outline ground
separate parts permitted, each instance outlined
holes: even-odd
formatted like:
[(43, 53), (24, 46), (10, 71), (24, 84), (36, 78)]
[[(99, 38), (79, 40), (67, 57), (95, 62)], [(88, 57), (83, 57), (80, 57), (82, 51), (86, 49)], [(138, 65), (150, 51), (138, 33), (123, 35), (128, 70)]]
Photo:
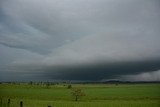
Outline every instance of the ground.
[[(5, 107), (20, 107), (20, 101), (23, 101), (23, 107), (49, 107), (47, 106), (56, 107), (160, 107), (160, 84), (118, 84), (120, 85), (112, 84), (72, 84), (72, 88), (68, 90), (68, 84), (58, 84), (50, 85), (49, 87), (45, 85), (33, 85), (25, 83), (20, 83), (22, 84), (0, 84), (0, 92), (1, 102), (0, 106)], [(83, 96), (78, 100), (80, 101), (73, 101), (75, 100), (71, 93), (73, 88), (80, 88), (85, 94), (85, 96)], [(10, 99), (10, 103), (8, 105), (8, 99)]]

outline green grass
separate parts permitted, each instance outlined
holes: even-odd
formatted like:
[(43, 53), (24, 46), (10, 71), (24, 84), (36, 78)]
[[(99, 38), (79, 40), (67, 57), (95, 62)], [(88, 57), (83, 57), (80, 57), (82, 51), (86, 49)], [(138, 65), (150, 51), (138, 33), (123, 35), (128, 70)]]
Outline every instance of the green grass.
[(116, 86), (113, 84), (84, 84), (86, 85), (80, 84), (75, 84), (71, 86), (74, 88), (80, 88), (85, 92), (86, 96), (82, 97), (78, 102), (76, 102), (71, 94), (71, 89), (67, 89), (67, 86), (64, 86), (64, 84), (50, 86), (49, 90), (44, 86), (39, 86), (35, 85), (31, 86), (26, 84), (16, 85), (1, 84), (0, 87), (0, 96), (2, 99), (2, 107), (7, 107), (7, 101), (9, 97), (11, 100), (10, 107), (19, 107), (19, 102), (22, 101), (24, 102), (24, 107), (47, 107), (47, 105), (52, 105), (52, 107), (160, 107), (160, 84), (124, 84)]
[[(69, 101), (50, 101), (38, 100), (34, 100), (34, 103), (33, 100), (24, 100), (22, 99), (25, 106), (23, 107), (48, 107), (46, 106), (51, 105), (53, 107), (159, 107), (158, 103), (160, 102), (156, 101), (152, 101), (150, 100), (144, 101), (146, 100), (138, 101), (125, 101), (117, 100), (113, 101), (115, 100), (109, 101), (111, 100), (107, 101), (90, 101), (86, 102), (82, 101), (77, 102)], [(12, 105), (9, 107), (18, 107), (19, 103), (22, 100), (18, 99), (13, 99), (10, 105)], [(7, 105), (4, 105), (4, 107), (7, 107)]]

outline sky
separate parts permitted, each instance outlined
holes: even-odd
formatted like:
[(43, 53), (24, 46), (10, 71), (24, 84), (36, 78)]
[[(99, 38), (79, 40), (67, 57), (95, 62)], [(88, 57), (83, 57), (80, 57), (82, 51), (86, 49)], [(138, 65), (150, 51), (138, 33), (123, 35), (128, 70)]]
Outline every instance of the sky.
[(66, 80), (89, 81), (102, 81), (112, 79), (117, 79), (131, 81), (160, 81), (160, 11), (160, 0), (0, 0), (0, 81), (43, 81)]

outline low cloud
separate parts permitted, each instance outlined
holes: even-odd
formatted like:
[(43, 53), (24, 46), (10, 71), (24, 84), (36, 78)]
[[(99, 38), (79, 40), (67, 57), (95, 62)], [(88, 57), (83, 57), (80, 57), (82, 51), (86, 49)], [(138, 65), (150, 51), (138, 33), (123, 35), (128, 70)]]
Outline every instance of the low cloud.
[(160, 81), (160, 70), (156, 70), (158, 71), (146, 72), (134, 75), (128, 75), (122, 76), (121, 80), (122, 78), (123, 80), (136, 81)]

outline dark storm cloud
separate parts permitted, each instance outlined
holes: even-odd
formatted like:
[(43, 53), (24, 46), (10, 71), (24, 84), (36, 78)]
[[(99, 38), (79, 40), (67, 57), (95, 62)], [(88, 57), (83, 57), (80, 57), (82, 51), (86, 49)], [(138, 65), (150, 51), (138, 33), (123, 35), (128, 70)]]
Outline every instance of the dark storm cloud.
[(134, 75), (126, 75), (119, 77), (123, 80), (127, 80), (134, 81), (159, 81), (160, 79), (159, 74), (160, 76), (160, 70), (156, 70), (158, 71), (146, 72), (141, 73)]
[[(17, 73), (16, 68), (14, 72), (4, 71), (6, 72), (1, 72), (1, 75), (3, 75), (3, 77), (1, 77), (1, 80), (8, 80), (5, 78), (9, 78), (15, 80), (21, 81), (25, 81), (29, 80), (27, 79), (29, 76), (30, 80), (33, 80), (77, 80), (84, 81), (89, 80), (98, 81), (112, 79), (116, 79), (135, 80), (139, 80), (143, 81), (144, 79), (146, 82), (147, 78), (148, 78), (148, 81), (153, 81), (151, 80), (159, 81), (159, 73), (155, 73), (157, 77), (158, 78), (152, 78), (152, 72), (150, 71), (158, 71), (160, 67), (160, 60), (152, 60), (152, 61), (132, 62), (124, 62), (106, 63), (104, 62), (100, 64), (101, 63), (95, 64), (86, 65), (76, 66), (46, 66), (36, 67), (29, 66), (30, 68), (27, 66), (18, 69), (22, 72), (18, 72)], [(149, 73), (145, 78), (145, 75), (140, 73)], [(29, 70), (29, 72), (24, 71), (23, 72), (24, 68)], [(127, 76), (121, 76), (125, 74)], [(149, 74), (149, 78), (147, 76), (148, 76)], [(140, 74), (142, 75), (137, 75)], [(143, 79), (142, 77), (143, 75)]]
[(146, 72), (155, 71), (159, 70), (160, 66), (160, 60), (151, 60), (153, 61), (149, 61), (133, 62), (124, 62), (106, 63), (104, 62), (100, 64), (94, 64), (82, 66), (67, 66), (51, 67), (47, 67), (47, 69), (44, 69), (46, 77), (51, 78), (49, 79), (54, 79), (71, 80), (100, 80), (109, 79), (118, 78), (122, 75), (133, 74), (138, 74), (142, 72)]
[[(159, 64), (160, 54), (160, 35), (160, 19), (160, 4), (159, 0), (84, 0), (44, 0), (1, 0), (0, 3), (0, 68), (0, 80), (17, 80), (16, 76), (21, 80), (33, 79), (38, 80), (52, 79), (86, 80), (98, 80), (110, 78), (116, 78), (126, 76), (132, 78), (132, 80), (139, 79), (134, 77), (139, 74), (139, 78), (143, 76), (145, 81), (147, 79), (152, 80), (155, 76), (156, 73), (159, 77), (155, 80), (159, 80), (160, 74), (158, 73), (160, 68)], [(147, 72), (147, 77), (145, 73), (145, 72)]]

